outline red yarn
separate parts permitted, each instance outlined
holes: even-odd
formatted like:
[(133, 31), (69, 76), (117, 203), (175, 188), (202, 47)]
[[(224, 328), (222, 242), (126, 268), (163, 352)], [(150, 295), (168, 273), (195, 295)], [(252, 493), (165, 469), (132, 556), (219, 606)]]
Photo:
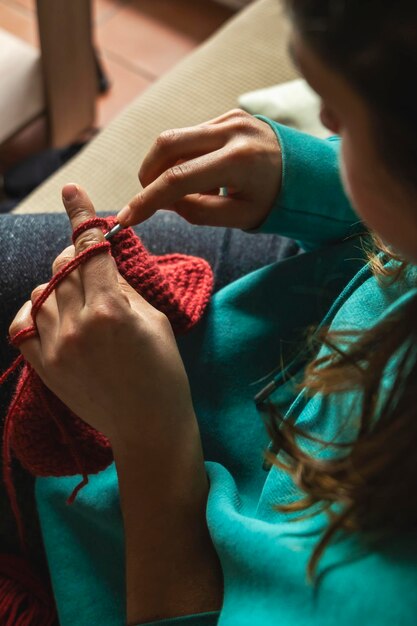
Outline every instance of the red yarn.
[[(107, 438), (76, 416), (47, 388), (33, 369), (20, 355), (0, 379), (0, 384), (23, 362), (23, 367), (6, 417), (3, 442), (3, 466), (4, 478), (11, 505), (17, 520), (20, 538), (23, 546), (23, 529), (19, 518), (16, 498), (11, 477), (11, 449), (24, 467), (36, 476), (61, 476), (81, 474), (83, 479), (70, 496), (68, 503), (72, 502), (80, 488), (88, 482), (88, 474), (98, 472), (106, 468), (113, 460), (111, 447)], [(201, 317), (210, 297), (213, 285), (213, 276), (210, 266), (205, 260), (180, 254), (154, 256), (149, 253), (131, 228), (120, 231), (110, 242), (104, 242), (93, 245), (66, 264), (50, 281), (45, 289), (32, 306), (32, 318), (36, 323), (36, 316), (41, 306), (56, 287), (70, 272), (96, 254), (111, 252), (123, 277), (151, 304), (166, 314), (177, 334), (184, 333), (191, 329)], [(83, 223), (73, 232), (73, 241), (88, 228), (100, 227), (106, 232), (116, 224), (115, 218), (94, 218)], [(21, 330), (10, 340), (17, 347), (24, 340), (37, 334), (36, 325)]]
[[(98, 228), (102, 229), (104, 225), (106, 230), (110, 230), (103, 222), (107, 221), (100, 217), (96, 217), (85, 221), (81, 224), (73, 231), (72, 236), (72, 240), (74, 245), (80, 234), (92, 228)], [(114, 226), (116, 222), (113, 217)], [(108, 218), (109, 220), (112, 218)]]
[(56, 619), (56, 612), (53, 597), (51, 590), (40, 581), (26, 560), (20, 557), (3, 553), (0, 557), (0, 617), (2, 626), (52, 626)]

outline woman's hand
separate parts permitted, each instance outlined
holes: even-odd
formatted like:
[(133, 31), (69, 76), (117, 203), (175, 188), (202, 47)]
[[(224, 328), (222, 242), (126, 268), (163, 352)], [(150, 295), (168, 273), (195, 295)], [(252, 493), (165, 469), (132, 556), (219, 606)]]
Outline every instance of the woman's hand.
[[(181, 434), (181, 426), (194, 420), (194, 416), (188, 381), (170, 324), (167, 318), (144, 300), (120, 275), (110, 254), (104, 252), (93, 257), (66, 277), (38, 311), (36, 322), (39, 336), (24, 341), (19, 348), (48, 387), (76, 414), (108, 437), (113, 444), (117, 441), (136, 445), (140, 442), (161, 442)], [(73, 185), (69, 185), (63, 189), (64, 203), (74, 229), (87, 219), (95, 216), (95, 211), (85, 192)], [(105, 241), (100, 229), (95, 228), (81, 234), (74, 245), (63, 251), (54, 262), (52, 270), (54, 274), (73, 257), (95, 243)], [(11, 337), (24, 327), (32, 325), (31, 302), (26, 302), (10, 326)], [(41, 285), (32, 292), (32, 302), (39, 296), (45, 285)]]
[[(19, 348), (45, 383), (74, 413), (107, 436), (111, 441), (118, 477), (125, 536), (127, 622), (132, 625), (162, 618), (217, 609), (221, 602), (222, 574), (206, 525), (205, 512), (208, 489), (199, 431), (192, 404), (187, 376), (168, 320), (130, 287), (119, 274), (112, 256), (104, 252), (96, 255), (67, 276), (41, 307), (35, 319), (39, 336), (24, 340)], [(63, 189), (64, 203), (74, 229), (96, 214), (86, 193), (72, 184)], [(67, 248), (53, 263), (54, 274), (69, 260), (105, 237), (100, 229), (90, 229), (79, 236), (74, 247)], [(30, 300), (22, 307), (9, 328), (12, 338), (19, 330), (32, 325)], [(37, 298), (45, 286), (41, 285), (32, 292), (32, 301)]]
[[(145, 159), (139, 172), (139, 178), (144, 188), (118, 215), (119, 221), (125, 225), (137, 224), (150, 217), (158, 209), (167, 208), (173, 210), (193, 224), (234, 227), (244, 229), (251, 229), (260, 225), (266, 218), (280, 189), (281, 181), (281, 152), (275, 133), (268, 124), (242, 111), (237, 109), (208, 122), (193, 127), (166, 131), (159, 136)], [(227, 196), (218, 195), (221, 188), (227, 188)]]

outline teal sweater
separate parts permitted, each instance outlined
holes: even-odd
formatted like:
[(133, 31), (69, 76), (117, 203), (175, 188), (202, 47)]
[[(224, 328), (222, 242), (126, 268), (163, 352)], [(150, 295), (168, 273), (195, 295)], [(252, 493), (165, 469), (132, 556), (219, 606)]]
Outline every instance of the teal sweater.
[[(283, 154), (283, 183), (281, 193), (260, 232), (276, 232), (300, 240), (309, 253), (264, 267), (236, 281), (214, 295), (203, 321), (178, 342), (190, 379), (196, 413), (199, 420), (210, 484), (207, 517), (213, 542), (221, 561), (224, 577), (224, 601), (220, 612), (157, 623), (200, 626), (263, 626), (271, 623), (283, 626), (351, 626), (357, 622), (372, 626), (414, 626), (417, 601), (417, 536), (399, 537), (373, 550), (364, 547), (359, 540), (341, 536), (326, 551), (319, 565), (320, 581), (314, 588), (306, 580), (306, 566), (326, 521), (323, 515), (300, 522), (291, 522), (289, 516), (274, 510), (275, 503), (289, 502), (300, 495), (296, 486), (284, 471), (274, 468), (267, 472), (262, 468), (262, 454), (269, 442), (253, 398), (267, 382), (275, 381), (272, 398), (287, 415), (297, 416), (297, 423), (315, 434), (330, 439), (352, 435), (348, 418), (355, 413), (357, 397), (351, 393), (325, 398), (318, 396), (307, 398), (294, 384), (302, 375), (304, 360), (296, 356), (307, 327), (322, 320), (332, 328), (367, 328), (416, 293), (417, 273), (413, 270), (396, 283), (385, 288), (377, 282), (365, 264), (357, 237), (349, 237), (361, 228), (341, 187), (338, 164), (339, 139), (320, 140), (267, 121), (278, 134)], [(115, 465), (92, 477), (71, 507), (64, 503), (80, 477), (37, 479), (36, 498), (61, 626), (122, 626), (125, 622), (125, 591), (122, 524)], [(309, 444), (311, 453), (322, 453)]]

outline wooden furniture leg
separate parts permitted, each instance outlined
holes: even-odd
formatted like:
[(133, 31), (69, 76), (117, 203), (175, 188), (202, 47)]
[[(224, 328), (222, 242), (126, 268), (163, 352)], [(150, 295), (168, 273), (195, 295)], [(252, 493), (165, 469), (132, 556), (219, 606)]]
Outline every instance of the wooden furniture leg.
[(91, 4), (89, 0), (37, 0), (38, 21), (47, 109), (50, 146), (60, 147), (72, 142), (83, 131), (91, 127), (94, 123), (97, 88), (96, 68), (92, 38)]

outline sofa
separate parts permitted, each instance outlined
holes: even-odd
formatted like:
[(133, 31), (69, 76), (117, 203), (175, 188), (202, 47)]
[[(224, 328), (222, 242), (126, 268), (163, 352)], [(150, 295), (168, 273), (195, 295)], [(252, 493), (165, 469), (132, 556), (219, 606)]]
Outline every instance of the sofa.
[(50, 212), (63, 211), (61, 200), (61, 187), (69, 181), (77, 182), (86, 188), (98, 211), (117, 212), (140, 188), (137, 175), (140, 165), (150, 146), (161, 131), (171, 128), (193, 125), (207, 120), (237, 106), (238, 96), (245, 92), (294, 79), (298, 75), (287, 54), (288, 26), (279, 0), (255, 0), (235, 15), (211, 37), (153, 85), (128, 107), (72, 160), (38, 188), (13, 210), (17, 213)]

